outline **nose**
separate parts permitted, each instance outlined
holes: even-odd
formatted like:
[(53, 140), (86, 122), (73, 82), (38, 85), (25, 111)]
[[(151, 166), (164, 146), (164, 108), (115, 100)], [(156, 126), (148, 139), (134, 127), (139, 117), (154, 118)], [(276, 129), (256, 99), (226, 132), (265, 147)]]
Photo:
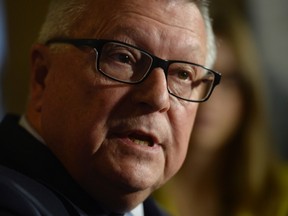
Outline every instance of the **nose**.
[(134, 86), (135, 87), (132, 98), (133, 98), (133, 101), (139, 104), (143, 107), (152, 111), (167, 112), (170, 108), (170, 96), (168, 92), (166, 78), (162, 68), (154, 68), (148, 76), (144, 81)]

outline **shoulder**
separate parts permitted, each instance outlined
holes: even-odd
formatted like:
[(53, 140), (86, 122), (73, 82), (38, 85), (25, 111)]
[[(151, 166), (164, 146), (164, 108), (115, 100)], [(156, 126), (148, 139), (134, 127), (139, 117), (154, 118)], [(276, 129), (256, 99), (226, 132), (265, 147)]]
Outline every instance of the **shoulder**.
[(32, 179), (4, 166), (0, 166), (0, 192), (1, 196), (0, 201), (0, 214), (4, 216), (5, 215), (28, 215), (35, 216), (41, 215), (45, 216), (52, 215), (58, 215), (67, 216), (69, 215), (62, 203), (55, 194), (43, 185)]
[(5, 144), (14, 142), (25, 141), (27, 140), (28, 134), (24, 128), (20, 127), (18, 123), (20, 118), (19, 116), (9, 114), (5, 116), (0, 123), (0, 143), (2, 148), (4, 144), (5, 148), (6, 147)]

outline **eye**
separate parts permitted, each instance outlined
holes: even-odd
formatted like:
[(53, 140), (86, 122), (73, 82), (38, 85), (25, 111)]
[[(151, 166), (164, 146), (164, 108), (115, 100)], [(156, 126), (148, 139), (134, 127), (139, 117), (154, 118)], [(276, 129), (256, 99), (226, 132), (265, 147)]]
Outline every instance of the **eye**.
[(171, 79), (173, 76), (174, 81), (179, 82), (185, 83), (187, 84), (193, 82), (197, 73), (196, 74), (196, 69), (193, 65), (185, 63), (179, 62), (171, 64), (168, 70), (168, 73)]
[(178, 82), (192, 83), (194, 81), (195, 77), (195, 73), (192, 71), (184, 69), (180, 69), (176, 71), (175, 76), (177, 78)]
[(184, 80), (190, 79), (189, 78), (191, 75), (191, 73), (186, 71), (179, 71), (177, 75), (179, 79)]
[(111, 52), (110, 51), (109, 58), (112, 60), (117, 62), (126, 64), (133, 65), (136, 61), (132, 54), (127, 51), (113, 50), (115, 51)]
[(105, 44), (102, 50), (101, 57), (104, 60), (108, 63), (112, 64), (116, 64), (124, 66), (134, 66), (137, 62), (141, 56), (138, 50), (134, 48), (126, 46), (124, 46), (121, 44), (110, 42), (112, 43), (109, 43)]

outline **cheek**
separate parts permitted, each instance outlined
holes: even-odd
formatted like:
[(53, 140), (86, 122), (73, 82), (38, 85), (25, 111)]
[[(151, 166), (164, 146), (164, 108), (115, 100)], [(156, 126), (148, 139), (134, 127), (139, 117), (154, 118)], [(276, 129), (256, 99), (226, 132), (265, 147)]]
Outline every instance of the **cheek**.
[[(73, 100), (62, 101), (62, 106), (54, 105), (52, 112), (47, 112), (43, 118), (43, 121), (45, 136), (49, 138), (48, 145), (61, 161), (69, 172), (75, 179), (79, 180), (85, 176), (85, 173), (91, 173), (94, 162), (94, 156), (101, 147), (106, 137), (108, 129), (107, 122), (109, 122), (112, 111), (111, 108), (113, 106), (116, 95), (108, 97), (102, 97), (96, 93), (92, 98), (89, 92), (86, 96), (85, 94), (74, 95)], [(104, 95), (102, 91), (101, 95)]]
[(172, 131), (174, 131), (172, 136), (173, 144), (172, 142), (172, 147), (170, 152), (168, 152), (168, 158), (167, 162), (168, 166), (170, 166), (172, 171), (172, 175), (179, 170), (184, 161), (186, 156), (191, 132), (194, 122), (198, 106), (199, 105), (195, 103), (191, 103), (185, 107), (178, 107), (174, 110), (172, 110), (170, 116), (171, 124), (173, 127)]
[(88, 164), (93, 155), (99, 148), (104, 141), (107, 130), (107, 122), (112, 114), (112, 109), (125, 92), (119, 90), (115, 91), (114, 88), (108, 88), (107, 84), (100, 82), (99, 78), (95, 76), (85, 79), (77, 77), (73, 78), (65, 77), (58, 74), (55, 78), (51, 76), (46, 86), (41, 115), (42, 129), (42, 135), (51, 149), (62, 161), (62, 162), (71, 173), (77, 173), (84, 167), (88, 167)]

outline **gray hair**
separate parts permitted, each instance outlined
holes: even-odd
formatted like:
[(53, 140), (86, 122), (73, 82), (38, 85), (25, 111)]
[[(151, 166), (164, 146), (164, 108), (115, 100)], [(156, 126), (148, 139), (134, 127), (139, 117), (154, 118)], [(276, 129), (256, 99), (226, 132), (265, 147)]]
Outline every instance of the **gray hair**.
[(49, 6), (47, 15), (45, 20), (39, 33), (37, 42), (44, 43), (50, 39), (58, 37), (67, 37), (71, 34), (71, 30), (73, 26), (76, 22), (84, 13), (87, 8), (87, 1), (73, 0), (52, 0)]
[(209, 9), (207, 5), (203, 5), (200, 9), (204, 18), (207, 35), (207, 46), (208, 54), (206, 58), (206, 65), (208, 68), (212, 68), (214, 64), (216, 57), (217, 51), (216, 47), (215, 38), (212, 27), (212, 22), (210, 18), (209, 11)]
[[(87, 8), (87, 0), (52, 0), (49, 7), (47, 16), (39, 34), (38, 39), (38, 43), (44, 43), (52, 38), (59, 37), (69, 37), (73, 26), (77, 21), (84, 13)], [(207, 46), (208, 54), (206, 58), (205, 66), (210, 68), (214, 63), (216, 56), (216, 49), (214, 33), (213, 33), (211, 21), (209, 13), (209, 9), (207, 0), (189, 0), (196, 4), (200, 10), (204, 19), (207, 33)]]

